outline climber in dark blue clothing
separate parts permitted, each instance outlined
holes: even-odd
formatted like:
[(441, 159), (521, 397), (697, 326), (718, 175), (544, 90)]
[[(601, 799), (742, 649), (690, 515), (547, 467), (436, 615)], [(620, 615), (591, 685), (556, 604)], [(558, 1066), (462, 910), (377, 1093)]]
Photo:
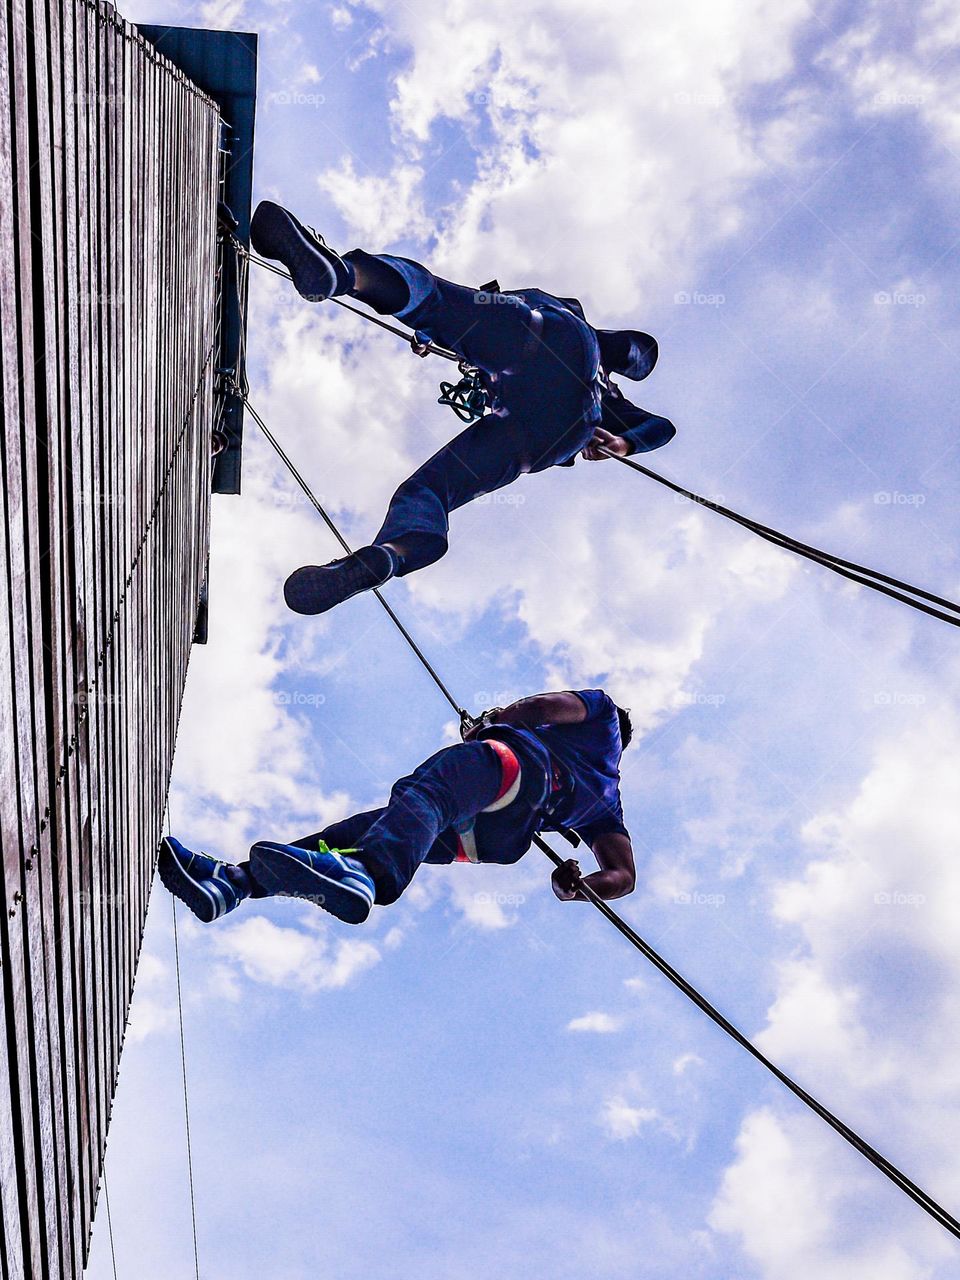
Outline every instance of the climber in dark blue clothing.
[[(619, 789), (619, 759), (631, 736), (629, 716), (601, 690), (539, 694), (485, 714), (463, 743), (442, 749), (394, 785), (387, 806), (355, 815), (290, 844), (262, 840), (253, 846), (249, 861), (235, 866), (191, 850), (170, 836), (162, 843), (158, 870), (165, 885), (206, 923), (227, 914), (247, 898), (281, 895), (311, 900), (349, 923), (362, 923), (373, 905), (396, 902), (422, 863), (514, 863), (526, 853), (537, 831), (574, 829), (596, 856), (600, 869), (583, 879), (603, 899), (622, 897), (636, 886), (632, 846), (623, 818)], [(563, 900), (581, 899), (579, 866), (572, 858), (553, 872), (553, 891)]]
[(660, 447), (675, 435), (673, 424), (630, 403), (611, 379), (614, 373), (637, 381), (648, 376), (657, 361), (658, 347), (651, 335), (629, 330), (594, 330), (576, 299), (562, 299), (538, 289), (505, 292), (496, 288), (472, 289), (441, 279), (413, 260), (355, 250), (341, 257), (287, 211), (268, 201), (259, 206), (252, 222), (252, 242), (258, 253), (284, 262), (301, 294), (312, 301), (347, 294), (405, 322), (419, 338), (445, 346), (476, 371), (490, 403), (490, 411), (438, 451), (395, 492), (383, 525), (370, 546), (324, 566), (307, 566), (290, 575), (284, 590), (289, 607), (306, 615), (323, 612), (351, 596), (433, 563), (446, 552), (451, 511), (509, 484), (521, 475), (572, 463), (579, 452), (592, 461), (605, 458), (602, 448), (623, 456)]

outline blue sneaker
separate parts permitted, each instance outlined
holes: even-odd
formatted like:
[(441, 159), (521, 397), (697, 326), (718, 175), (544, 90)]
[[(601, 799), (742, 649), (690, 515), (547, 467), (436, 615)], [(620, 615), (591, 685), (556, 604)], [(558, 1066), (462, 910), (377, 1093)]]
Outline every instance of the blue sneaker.
[(388, 548), (375, 545), (361, 548), (352, 554), (321, 566), (304, 566), (289, 576), (284, 585), (284, 598), (290, 610), (305, 615), (318, 615), (361, 592), (383, 586), (396, 573), (398, 566), (397, 556)]
[(355, 279), (352, 267), (325, 243), (320, 235), (300, 222), (291, 212), (271, 201), (263, 201), (258, 205), (251, 222), (251, 244), (260, 256), (281, 261), (288, 269), (299, 294), (310, 301), (321, 301), (350, 291), (354, 287)]
[(170, 892), (181, 901), (204, 923), (210, 923), (234, 910), (250, 894), (244, 884), (245, 874), (231, 865), (202, 853), (194, 853), (173, 837), (165, 837), (161, 843), (158, 864), (158, 870), (161, 881)]
[(258, 885), (272, 894), (304, 898), (322, 907), (347, 923), (358, 924), (366, 920), (374, 901), (375, 886), (363, 863), (348, 855), (359, 850), (332, 850), (320, 839), (317, 850), (311, 851), (300, 847), (270, 842), (259, 842), (252, 847), (250, 857), (251, 873)]

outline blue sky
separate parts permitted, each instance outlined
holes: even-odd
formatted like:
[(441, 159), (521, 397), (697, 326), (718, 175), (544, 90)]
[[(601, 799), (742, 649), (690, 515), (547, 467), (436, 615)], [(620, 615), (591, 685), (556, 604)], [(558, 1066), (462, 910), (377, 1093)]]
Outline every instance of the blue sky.
[[(960, 21), (942, 0), (906, 6), (678, 0), (673, 5), (447, 4), (133, 3), (127, 17), (261, 31), (257, 193), (288, 203), (338, 245), (407, 252), (452, 277), (579, 295), (596, 324), (634, 323), (658, 335), (663, 355), (641, 401), (677, 422), (678, 439), (650, 461), (670, 477), (803, 538), (957, 598), (958, 158), (960, 154)], [(295, 904), (263, 902), (206, 931), (180, 916), (201, 1267), (204, 1278), (421, 1276), (707, 1280), (947, 1280), (958, 1266), (950, 1239), (780, 1089), (587, 909), (552, 898), (546, 861), (534, 853), (514, 868), (425, 868), (403, 900), (355, 931)], [(794, 561), (614, 464), (581, 465), (518, 481), (510, 503), (481, 503), (455, 517), (449, 557), (389, 593), (468, 708), (547, 688), (606, 686), (641, 727), (623, 762), (624, 802), (640, 865), (638, 891), (622, 905), (629, 920), (767, 1051), (950, 1208), (960, 1206), (958, 1032), (958, 664), (954, 631)], [(171, 801), (171, 826), (182, 838), (238, 860), (255, 837), (300, 835), (384, 797), (392, 780), (454, 735), (449, 711), (369, 598), (312, 622), (285, 613), (279, 589), (289, 570), (337, 551), (249, 426), (243, 497), (214, 500), (210, 647), (194, 653)], [(354, 540), (373, 533), (394, 485), (457, 426), (434, 402), (441, 369), (336, 309), (308, 306), (275, 279), (256, 277), (251, 309), (252, 398)], [(154, 894), (106, 1159), (119, 1267), (149, 1280), (192, 1272), (184, 1160), (170, 899)], [(90, 1277), (112, 1275), (104, 1213), (95, 1226)]]

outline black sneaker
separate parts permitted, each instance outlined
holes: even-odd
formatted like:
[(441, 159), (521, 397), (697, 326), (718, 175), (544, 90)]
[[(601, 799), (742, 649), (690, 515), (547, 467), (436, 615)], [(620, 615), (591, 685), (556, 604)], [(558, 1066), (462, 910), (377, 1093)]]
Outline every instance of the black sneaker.
[(348, 556), (321, 566), (304, 566), (289, 576), (284, 586), (284, 598), (291, 611), (306, 615), (320, 614), (355, 595), (384, 585), (396, 572), (397, 560), (390, 550), (381, 546), (367, 546)]
[(349, 292), (355, 284), (353, 268), (323, 242), (322, 237), (300, 222), (291, 212), (270, 201), (263, 201), (258, 205), (251, 223), (251, 244), (256, 253), (263, 257), (280, 261), (288, 268), (298, 292), (309, 301), (320, 301)]

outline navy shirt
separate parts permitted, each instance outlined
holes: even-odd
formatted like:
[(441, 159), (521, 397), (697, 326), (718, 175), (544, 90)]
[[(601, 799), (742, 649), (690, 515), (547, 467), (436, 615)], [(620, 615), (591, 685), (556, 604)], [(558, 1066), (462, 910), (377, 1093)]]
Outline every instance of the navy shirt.
[(622, 746), (617, 708), (611, 698), (601, 689), (574, 691), (586, 706), (587, 716), (583, 722), (519, 729), (520, 733), (533, 736), (547, 749), (561, 776), (561, 791), (554, 795), (551, 815), (543, 829), (548, 830), (564, 827), (575, 830), (589, 846), (600, 835), (613, 832), (629, 835), (624, 824), (619, 787), (619, 768)]
[[(597, 387), (600, 410), (599, 426), (624, 439), (630, 444), (632, 453), (653, 451), (670, 442), (676, 434), (676, 428), (668, 419), (652, 413), (630, 402), (615, 384), (611, 384), (611, 391), (601, 393)], [(518, 291), (504, 291), (523, 296), (530, 306), (541, 309), (549, 307), (570, 312), (590, 328), (580, 301), (575, 298), (559, 298), (536, 288)], [(571, 458), (559, 465), (572, 466), (576, 458)]]

